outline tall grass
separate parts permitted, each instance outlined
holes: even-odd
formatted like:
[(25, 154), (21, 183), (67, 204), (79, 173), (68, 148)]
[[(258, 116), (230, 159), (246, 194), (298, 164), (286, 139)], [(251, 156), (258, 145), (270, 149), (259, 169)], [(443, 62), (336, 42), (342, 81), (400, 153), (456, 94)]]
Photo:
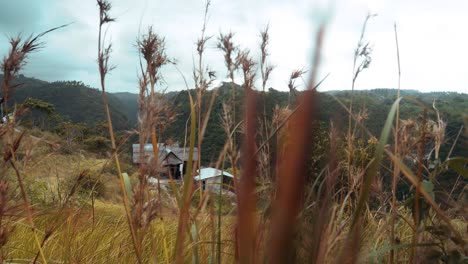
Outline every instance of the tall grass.
[(112, 44), (106, 44), (103, 38), (102, 33), (103, 26), (116, 20), (109, 15), (111, 4), (106, 0), (96, 0), (99, 8), (99, 22), (98, 45), (98, 66), (100, 78), (100, 83), (102, 92), (102, 96), (107, 119), (107, 122), (112, 149), (112, 153), (117, 169), (120, 181), (120, 185), (123, 196), (123, 201), (132, 240), (136, 255), (139, 263), (141, 263), (141, 258), (140, 249), (138, 245), (135, 228), (131, 215), (130, 208), (130, 204), (124, 177), (121, 168), (115, 140), (113, 127), (107, 98), (105, 80), (107, 74), (116, 67), (109, 64), (110, 55), (112, 50)]
[[(25, 65), (27, 59), (30, 54), (40, 49), (44, 45), (39, 41), (43, 36), (51, 32), (66, 26), (66, 25), (56, 27), (43, 32), (35, 36), (31, 36), (23, 41), (21, 36), (13, 37), (9, 39), (11, 48), (7, 56), (5, 56), (1, 64), (3, 76), (3, 80), (1, 88), (2, 96), (2, 102), (5, 110), (6, 122), (0, 129), (0, 133), (4, 146), (4, 151), (2, 169), (1, 175), (3, 179), (1, 181), (2, 187), (2, 208), (0, 216), (0, 222), (2, 225), (2, 234), (3, 246), (5, 244), (11, 229), (10, 224), (3, 222), (3, 215), (7, 212), (8, 192), (9, 185), (5, 180), (5, 171), (9, 165), (14, 171), (20, 192), (28, 222), (32, 231), (35, 242), (40, 256), (44, 263), (47, 262), (42, 249), (42, 245), (39, 241), (39, 239), (33, 218), (32, 210), (26, 192), (23, 177), (16, 164), (17, 160), (16, 153), (21, 143), (25, 132), (17, 131), (14, 117), (12, 121), (8, 116), (8, 99), (19, 85), (14, 83), (15, 78)], [(16, 108), (13, 114), (17, 115)], [(1, 258), (3, 261), (3, 253)]]
[[(395, 241), (395, 232), (396, 204), (397, 200), (396, 195), (396, 188), (400, 171), (398, 165), (395, 165), (393, 173), (392, 190), (392, 209), (391, 234), (391, 246), (394, 247)], [(395, 123), (394, 144), (394, 152), (398, 157), (399, 149), (398, 145), (399, 143), (399, 137), (398, 139), (399, 131), (399, 106), (398, 104), (396, 111)], [(396, 23), (394, 27), (396, 47), (397, 47), (398, 76), (397, 98), (400, 98), (400, 87), (401, 77), (400, 62), (399, 49)], [(394, 251), (392, 248), (390, 256), (390, 262), (394, 263)]]
[[(347, 131), (340, 131), (340, 124), (332, 122), (328, 131), (318, 121), (320, 93), (315, 90), (327, 77), (317, 82), (327, 25), (320, 25), (315, 36), (315, 49), (306, 90), (298, 92), (295, 81), (307, 72), (299, 69), (292, 73), (287, 83), (290, 93), (288, 105), (283, 108), (276, 107), (270, 121), (266, 104), (266, 86), (273, 68), (268, 62), (269, 27), (260, 32), (260, 58), (257, 62), (250, 51), (234, 44), (234, 33), (220, 34), (214, 47), (221, 51), (232, 90), (229, 100), (223, 104), (222, 125), (227, 138), (216, 162), (216, 169), (232, 171), (234, 176), (233, 194), (229, 195), (221, 189), (216, 193), (203, 189), (201, 184), (195, 184), (194, 177), (202, 166), (200, 156), (204, 154), (204, 136), (211, 117), (217, 93), (216, 88), (209, 99), (205, 95), (216, 78), (216, 73), (205, 64), (205, 53), (211, 39), (206, 32), (210, 2), (205, 3), (201, 35), (196, 44), (197, 60), (192, 71), (194, 91), (187, 85), (190, 115), (187, 121), (188, 157), (186, 172), (181, 182), (171, 179), (171, 188), (162, 188), (159, 179), (162, 165), (159, 159), (158, 140), (166, 127), (176, 118), (170, 104), (164, 98), (160, 83), (163, 78), (161, 68), (168, 64), (176, 64), (166, 53), (165, 39), (150, 27), (137, 41), (136, 47), (140, 56), (138, 79), (139, 99), (139, 122), (136, 130), (141, 154), (147, 142), (153, 145), (154, 158), (148, 162), (142, 154), (138, 170), (133, 176), (125, 173), (114, 133), (106, 92), (106, 76), (115, 67), (110, 64), (112, 45), (105, 40), (101, 32), (115, 19), (110, 16), (111, 4), (106, 0), (97, 0), (99, 10), (98, 69), (111, 146), (110, 153), (117, 169), (115, 185), (119, 187), (119, 204), (95, 198), (96, 182), (80, 203), (73, 203), (73, 196), (79, 196), (84, 179), (91, 177), (91, 168), (80, 169), (76, 177), (64, 176), (72, 183), (59, 202), (48, 207), (29, 203), (24, 174), (27, 164), (20, 165), (16, 156), (27, 131), (15, 132), (19, 126), (12, 121), (0, 127), (0, 148), (4, 155), (0, 183), (0, 244), (2, 261), (21, 262), (120, 263), (188, 263), (291, 263), (357, 263), (368, 262), (413, 263), (462, 261), (468, 254), (466, 247), (466, 218), (452, 216), (437, 203), (429, 175), (439, 173), (460, 161), (449, 159), (434, 170), (425, 165), (425, 142), (434, 142), (436, 160), (444, 139), (445, 125), (434, 103), (433, 110), (413, 99), (400, 97), (400, 68), (397, 32), (395, 28), (398, 63), (398, 92), (378, 139), (365, 127), (366, 111), (355, 104), (353, 93), (360, 73), (371, 65), (371, 48), (363, 39), (370, 16), (366, 18), (355, 53), (351, 89), (352, 93), (348, 105), (335, 98), (348, 115)], [(23, 43), (18, 39), (11, 39), (12, 50), (2, 64), (5, 78), (2, 84), (2, 93), (7, 99), (15, 85), (13, 79), (25, 63), (26, 55), (40, 47), (36, 42), (44, 33)], [(407, 206), (395, 196), (400, 175), (414, 187), (413, 204)], [(403, 99), (421, 106), (422, 117), (416, 120), (401, 120), (399, 105)], [(238, 97), (234, 82), (239, 76), (243, 79), (244, 109), (237, 109)], [(391, 188), (383, 188), (381, 173), (391, 170)], [(410, 153), (417, 153), (417, 166), (413, 169), (404, 159)], [(311, 164), (309, 160), (317, 154), (324, 154), (324, 165)], [(147, 182), (150, 176), (159, 177), (156, 189)], [(262, 87), (255, 87), (259, 75)], [(21, 58), (13, 64), (9, 58)], [(430, 120), (430, 114), (437, 116), (435, 121)], [(30, 163), (30, 170), (39, 163)], [(427, 123), (434, 124), (430, 132)], [(409, 132), (410, 124), (417, 128)], [(244, 114), (236, 116), (238, 110)]]

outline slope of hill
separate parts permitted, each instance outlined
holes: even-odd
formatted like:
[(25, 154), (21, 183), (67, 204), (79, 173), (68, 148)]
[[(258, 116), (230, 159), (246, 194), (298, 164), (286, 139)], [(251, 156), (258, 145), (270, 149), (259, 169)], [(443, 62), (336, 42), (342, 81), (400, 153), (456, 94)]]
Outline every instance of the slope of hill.
[(138, 98), (138, 94), (131, 93), (127, 92), (120, 92), (118, 93), (112, 93), (112, 95), (116, 97), (120, 102), (121, 104), (119, 108), (119, 112), (120, 111), (127, 116), (129, 125), (132, 126), (136, 125), (138, 118), (137, 120), (138, 110), (138, 103), (137, 105)]
[[(432, 109), (433, 100), (443, 119), (447, 124), (446, 139), (446, 146), (449, 148), (464, 121), (463, 116), (468, 108), (468, 94), (463, 94), (451, 92), (442, 92), (422, 93), (415, 90), (404, 90), (400, 93), (407, 98), (401, 102), (400, 119), (416, 118), (422, 116), (423, 110), (415, 102), (407, 99), (413, 98)], [(375, 90), (354, 91), (354, 105), (355, 113), (365, 108), (367, 118), (363, 123), (374, 135), (379, 136), (391, 106), (396, 99), (397, 89), (373, 89)], [(223, 113), (222, 104), (229, 102), (232, 89), (230, 83), (223, 83), (219, 89), (212, 111), (204, 139), (204, 145), (205, 153), (209, 153), (210, 157), (206, 155), (201, 157), (204, 162), (215, 160), (225, 141), (225, 133), (221, 126), (222, 122), (221, 118)], [(351, 96), (351, 91), (319, 92), (319, 104), (317, 110), (319, 114), (319, 120), (326, 129), (332, 120), (334, 124), (341, 132), (347, 129), (348, 117), (346, 110), (341, 107), (335, 97), (348, 107)], [(189, 117), (189, 100), (187, 91), (181, 91), (174, 101), (174, 108), (179, 115), (176, 121), (171, 125), (162, 137), (166, 139), (171, 138), (180, 142), (184, 142), (184, 134), (186, 122)], [(271, 120), (275, 106), (284, 107), (291, 101), (293, 106), (294, 96), (288, 93), (269, 88), (265, 95), (267, 119)], [(243, 90), (241, 86), (234, 84), (236, 91), (237, 121), (241, 121), (243, 105)], [(456, 146), (452, 155), (468, 156), (468, 148), (464, 148), (460, 142), (468, 142), (466, 138), (462, 135), (458, 145)], [(259, 91), (258, 104), (258, 113), (263, 113), (263, 95)], [(206, 91), (203, 99), (205, 103), (209, 102), (213, 91)], [(429, 118), (436, 120), (435, 111), (429, 112)], [(193, 95), (196, 91), (190, 90)]]
[[(53, 104), (63, 119), (75, 122), (83, 122), (91, 125), (105, 120), (105, 116), (100, 91), (89, 87), (80, 82), (72, 81), (51, 83), (32, 78), (22, 76), (17, 80), (24, 85), (17, 89), (10, 102), (22, 103), (27, 97), (36, 98)], [(204, 139), (204, 151), (211, 154), (202, 156), (205, 163), (216, 159), (220, 150), (225, 142), (225, 134), (222, 126), (223, 103), (229, 102), (234, 87), (236, 94), (236, 110), (237, 122), (242, 119), (243, 99), (244, 91), (240, 85), (228, 83), (222, 83), (218, 90)], [(431, 108), (435, 99), (435, 104), (447, 126), (446, 138), (448, 143), (452, 142), (463, 122), (463, 116), (468, 108), (468, 94), (463, 94), (451, 92), (442, 92), (422, 93), (415, 90), (401, 90), (402, 96), (411, 97)], [(354, 91), (354, 106), (355, 112), (365, 108), (367, 117), (364, 125), (375, 135), (379, 135), (389, 110), (396, 98), (396, 89), (375, 89), (366, 91), (358, 90)], [(318, 107), (319, 119), (326, 128), (332, 119), (338, 129), (342, 130), (347, 127), (348, 117), (346, 110), (342, 108), (334, 97), (346, 105), (350, 103), (351, 91), (332, 91), (319, 93), (320, 98)], [(108, 97), (113, 120), (114, 127), (119, 130), (132, 128), (136, 125), (138, 109), (137, 101), (139, 95), (125, 92), (123, 93), (108, 93)], [(187, 120), (189, 116), (189, 100), (187, 91), (166, 93), (178, 116), (175, 122), (162, 134), (162, 140), (171, 139), (184, 143), (184, 133)], [(259, 91), (258, 107), (259, 113), (263, 112), (263, 101), (266, 100), (266, 107), (267, 119), (271, 120), (275, 106), (284, 107), (294, 100), (294, 95), (271, 88), (264, 95)], [(410, 100), (403, 100), (401, 104), (401, 119), (421, 117), (422, 108)], [(468, 156), (468, 148), (456, 147), (452, 155)], [(213, 90), (207, 90), (202, 101), (206, 103), (210, 101)], [(460, 142), (468, 142), (466, 138), (462, 135)], [(435, 119), (434, 113), (430, 113), (430, 118)], [(196, 91), (190, 90), (193, 96)], [(202, 106), (206, 110), (206, 104)]]
[[(12, 106), (15, 103), (21, 103), (29, 97), (35, 98), (53, 104), (57, 113), (65, 120), (71, 121), (75, 123), (83, 122), (89, 125), (93, 125), (99, 122), (106, 120), (101, 91), (97, 90), (85, 85), (81, 82), (71, 81), (62, 81), (50, 83), (32, 78), (28, 78), (21, 75), (16, 82), (23, 85), (16, 88), (9, 102)], [(127, 116), (122, 112), (124, 104), (116, 96), (108, 93), (108, 99), (114, 127), (119, 130), (127, 128), (132, 125)], [(0, 80), (3, 80), (2, 76), (0, 76)]]

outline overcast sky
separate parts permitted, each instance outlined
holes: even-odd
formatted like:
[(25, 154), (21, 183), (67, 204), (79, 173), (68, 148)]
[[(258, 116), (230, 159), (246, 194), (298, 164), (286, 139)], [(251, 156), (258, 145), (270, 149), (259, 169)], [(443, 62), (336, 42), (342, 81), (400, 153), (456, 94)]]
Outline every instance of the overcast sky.
[[(415, 89), (423, 91), (449, 91), (468, 92), (468, 0), (413, 0), (339, 0), (333, 1), (223, 0), (212, 0), (206, 34), (214, 36), (208, 43), (205, 64), (217, 72), (218, 79), (222, 81), (226, 74), (222, 53), (215, 49), (216, 39), (220, 32), (235, 32), (235, 42), (243, 48), (251, 48), (251, 54), (258, 59), (259, 31), (269, 24), (271, 41), (269, 49), (271, 53), (270, 62), (275, 68), (268, 86), (280, 90), (287, 90), (288, 77), (295, 68), (309, 70), (317, 24), (321, 21), (327, 21), (326, 32), (319, 77), (331, 74), (319, 90), (336, 90), (351, 89), (353, 53), (360, 35), (362, 24), (368, 12), (379, 14), (369, 22), (365, 38), (373, 47), (371, 66), (357, 80), (356, 89), (392, 88), (397, 86), (397, 61), (393, 24), (397, 22), (402, 74), (402, 89)], [(27, 35), (40, 32), (55, 26), (73, 22), (70, 26), (47, 35), (44, 39), (47, 47), (31, 55), (23, 74), (48, 81), (65, 80), (78, 80), (97, 88), (99, 78), (96, 64), (98, 12), (95, 0), (69, 0), (65, 1), (47, 0), (0, 0), (0, 56), (4, 56), (8, 50), (7, 37), (19, 34)], [(166, 38), (168, 55), (176, 59), (184, 75), (190, 80), (195, 56), (195, 42), (199, 37), (203, 22), (204, 0), (183, 1), (125, 0), (112, 0), (113, 8), (111, 13), (118, 20), (110, 25), (107, 35), (114, 45), (111, 62), (118, 67), (108, 76), (108, 90), (112, 92), (137, 92), (137, 74), (138, 57), (135, 46), (140, 24), (143, 31), (151, 24), (157, 32)], [(163, 72), (168, 90), (180, 90), (185, 88), (182, 76), (171, 66), (167, 66)]]

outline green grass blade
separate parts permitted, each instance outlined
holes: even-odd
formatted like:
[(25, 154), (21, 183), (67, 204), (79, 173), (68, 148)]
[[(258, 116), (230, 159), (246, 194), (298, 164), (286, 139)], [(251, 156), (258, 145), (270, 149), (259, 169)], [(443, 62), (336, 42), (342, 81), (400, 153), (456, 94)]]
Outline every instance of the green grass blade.
[(192, 223), (191, 234), (193, 242), (193, 258), (192, 262), (193, 264), (197, 264), (201, 262), (199, 261), (198, 246), (198, 233), (196, 224), (194, 223), (193, 225)]
[[(379, 143), (375, 150), (374, 157), (369, 164), (365, 174), (358, 202), (352, 217), (352, 221), (349, 230), (345, 244), (340, 257), (340, 263), (350, 256), (356, 257), (357, 253), (356, 251), (360, 246), (356, 244), (360, 239), (359, 227), (356, 225), (359, 221), (364, 207), (368, 199), (372, 183), (379, 170), (380, 166), (388, 139), (389, 139), (393, 123), (397, 109), (402, 98), (400, 96), (393, 104), (389, 112), (380, 137)], [(357, 260), (355, 259), (350, 261), (352, 262)]]
[(126, 190), (127, 194), (127, 195), (130, 201), (133, 197), (132, 188), (131, 184), (130, 179), (127, 173), (123, 172), (125, 173), (122, 173), (122, 177), (123, 177)]
[[(445, 222), (451, 231), (457, 238), (463, 246), (466, 245), (466, 242), (457, 230), (452, 224), (450, 219), (435, 202), (431, 194), (427, 192), (425, 188), (420, 188), (420, 192), (426, 201), (443, 221)], [(416, 187), (418, 186), (418, 179), (408, 167), (398, 158), (394, 154), (387, 152), (388, 156), (390, 157), (393, 162), (399, 166), (401, 171), (406, 178)]]
[(187, 167), (186, 174), (184, 177), (184, 182), (182, 198), (179, 207), (180, 207), (179, 220), (176, 243), (175, 248), (175, 257), (176, 263), (183, 263), (183, 248), (185, 231), (187, 226), (187, 222), (189, 218), (189, 209), (191, 196), (191, 192), (193, 183), (192, 171), (193, 167), (193, 157), (195, 145), (196, 123), (196, 118), (195, 105), (192, 97), (189, 91), (190, 107), (191, 116), (190, 121), (191, 121), (190, 134), (190, 141), (188, 162)]
[(376, 149), (374, 154), (374, 158), (371, 163), (366, 173), (364, 180), (363, 185), (357, 206), (355, 210), (350, 230), (352, 230), (359, 219), (361, 211), (363, 208), (368, 198), (370, 191), (372, 183), (379, 169), (383, 156), (386, 144), (387, 144), (392, 128), (393, 121), (399, 104), (402, 98), (398, 98), (393, 104), (389, 112), (380, 137), (379, 144)]

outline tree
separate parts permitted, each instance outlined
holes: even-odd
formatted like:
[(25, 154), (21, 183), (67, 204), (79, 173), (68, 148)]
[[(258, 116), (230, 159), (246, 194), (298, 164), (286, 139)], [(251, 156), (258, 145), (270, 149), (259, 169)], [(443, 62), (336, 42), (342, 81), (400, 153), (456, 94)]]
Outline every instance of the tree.
[(55, 111), (55, 107), (53, 104), (34, 98), (29, 97), (23, 102), (22, 106), (27, 108), (30, 110), (31, 126), (37, 126), (43, 129), (46, 127), (46, 121), (55, 121), (60, 119), (60, 117)]
[(85, 132), (88, 128), (85, 125), (81, 124), (76, 124), (69, 122), (62, 122), (57, 126), (58, 133), (64, 136), (66, 140), (66, 144), (64, 149), (67, 153), (71, 153), (73, 148), (73, 146), (76, 140), (83, 141)]

